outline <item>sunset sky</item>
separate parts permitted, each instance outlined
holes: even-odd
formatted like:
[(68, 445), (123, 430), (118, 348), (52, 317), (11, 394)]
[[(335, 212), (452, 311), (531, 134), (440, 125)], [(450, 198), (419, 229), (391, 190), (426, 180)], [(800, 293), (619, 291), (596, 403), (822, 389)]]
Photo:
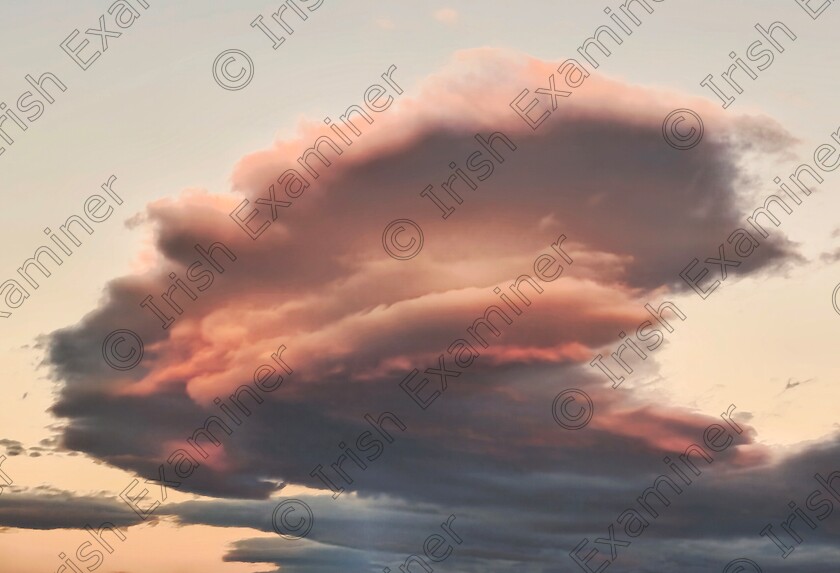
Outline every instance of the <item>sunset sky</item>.
[[(824, 573), (840, 561), (840, 519), (805, 501), (840, 464), (836, 350), (840, 319), (832, 304), (840, 257), (839, 176), (828, 167), (797, 205), (777, 186), (826, 144), (840, 152), (840, 114), (835, 112), (840, 76), (832, 60), (840, 9), (792, 0), (696, 1), (648, 0), (652, 13), (633, 3), (641, 23), (594, 70), (577, 48), (617, 12), (621, 4), (539, 0), (531, 3), (297, 0), (308, 20), (287, 14), (295, 29), (278, 48), (250, 23), (277, 11), (280, 2), (130, 2), (140, 16), (128, 28), (116, 28), (108, 0), (72, 3), (5, 3), (0, 21), (5, 58), (0, 101), (12, 107), (34, 78), (50, 71), (66, 85), (24, 132), (0, 123), (15, 139), (0, 156), (4, 192), (2, 276), (28, 287), (29, 298), (12, 309), (8, 289), (0, 291), (0, 311), (9, 311), (0, 340), (6, 383), (0, 386), (0, 487), (0, 560), (2, 572), (319, 573), (397, 570), (436, 533), (453, 549), (433, 570), (468, 573), (586, 571), (571, 555), (584, 539), (599, 552), (587, 566), (636, 573), (750, 572), (743, 557), (767, 572)], [(629, 546), (592, 543), (609, 535), (630, 541), (622, 515), (637, 499), (692, 444), (702, 445), (713, 423), (734, 440), (700, 468)], [(98, 193), (113, 211), (34, 289), (16, 271), (62, 225)], [(782, 46), (754, 80), (736, 70), (743, 91), (728, 108), (700, 81), (725, 71), (776, 21), (798, 36), (773, 35)], [(354, 136), (316, 177), (296, 159), (329, 129), (377, 83), (384, 92)], [(202, 456), (187, 439), (237, 393), (250, 412)], [(246, 52), (254, 63), (253, 80), (241, 90), (224, 90), (213, 80), (213, 60), (228, 48)], [(59, 47), (75, 28), (101, 51), (100, 38), (83, 32), (100, 24), (121, 32), (85, 71)], [(663, 119), (680, 108), (702, 117), (704, 136), (692, 149), (676, 150), (663, 139)], [(134, 332), (144, 343), (143, 361), (130, 370), (114, 369), (103, 358), (103, 340), (117, 330)], [(406, 218), (423, 228), (423, 247), (414, 257), (399, 261), (383, 250), (383, 229)], [(569, 388), (587, 393), (595, 407), (588, 426), (570, 430), (555, 421), (557, 396)], [(286, 539), (273, 528), (273, 513), (285, 500), (301, 500), (315, 518), (302, 539)], [(746, 220), (773, 193), (793, 206), (763, 237)], [(676, 306), (660, 346), (640, 340), (637, 329), (666, 301)], [(703, 290), (720, 278), (719, 246), (734, 264), (708, 299), (698, 296), (679, 275), (696, 258)], [(468, 332), (493, 304), (511, 319), (493, 318), (500, 336), (484, 331), (486, 346)], [(122, 528), (109, 554), (84, 529), (106, 522)], [(740, 258), (728, 237), (747, 228), (761, 244)], [(626, 332), (646, 354), (624, 349), (630, 374), (611, 358)], [(510, 104), (527, 88), (520, 110), (536, 97), (530, 119), (552, 112), (533, 128)], [(626, 379), (617, 388), (590, 362), (598, 355)], [(279, 177), (293, 167), (306, 181), (285, 195)], [(181, 315), (161, 299), (176, 279), (194, 290), (174, 292)], [(461, 203), (440, 188), (458, 169), (473, 179), (451, 184)], [(149, 297), (173, 319), (168, 327), (142, 302)], [(808, 508), (792, 525), (801, 543), (781, 527), (796, 508)], [(385, 422), (390, 440), (370, 424), (387, 412), (401, 422)], [(447, 217), (423, 191), (428, 185), (453, 211)], [(791, 553), (759, 534), (769, 524)], [(212, 263), (197, 251), (222, 244), (236, 259), (215, 248)], [(549, 79), (569, 97), (544, 97)], [(840, 502), (840, 472), (834, 499), (826, 492), (822, 508)], [(579, 70), (570, 76), (557, 71), (571, 57)], [(126, 503), (126, 491), (148, 514), (142, 517)], [(286, 207), (266, 203), (271, 185)], [(452, 373), (444, 383), (430, 371), (444, 367)], [(535, 280), (518, 289), (510, 287), (525, 273)], [(162, 466), (170, 487), (155, 484)]]

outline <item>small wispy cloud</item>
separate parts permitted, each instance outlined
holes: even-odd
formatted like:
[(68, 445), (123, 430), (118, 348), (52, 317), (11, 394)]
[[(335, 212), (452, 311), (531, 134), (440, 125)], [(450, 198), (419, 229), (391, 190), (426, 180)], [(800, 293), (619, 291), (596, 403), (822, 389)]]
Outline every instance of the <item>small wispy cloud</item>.
[(445, 24), (449, 25), (453, 25), (457, 22), (459, 15), (457, 11), (453, 9), (449, 8), (443, 8), (436, 11), (434, 14), (435, 19)]

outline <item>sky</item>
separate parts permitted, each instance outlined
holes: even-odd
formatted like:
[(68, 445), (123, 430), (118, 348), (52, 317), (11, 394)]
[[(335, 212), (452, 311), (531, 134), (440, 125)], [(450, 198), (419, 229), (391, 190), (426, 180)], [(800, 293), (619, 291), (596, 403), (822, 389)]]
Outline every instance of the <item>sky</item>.
[[(290, 35), (270, 19), (280, 2), (157, 3), (80, 1), (68, 4), (2, 2), (0, 102), (28, 118), (18, 99), (42, 73), (53, 73), (65, 86), (21, 132), (8, 117), (0, 125), (14, 140), (0, 156), (3, 186), (1, 281), (16, 279), (29, 295), (22, 303), (2, 285), (0, 349), (6, 380), (0, 391), (0, 492), (0, 562), (4, 571), (307, 573), (398, 570), (415, 554), (436, 570), (467, 572), (614, 570), (630, 572), (713, 571), (824, 571), (838, 560), (830, 474), (839, 470), (835, 341), (840, 321), (833, 304), (840, 247), (835, 174), (828, 167), (797, 205), (775, 184), (814, 157), (840, 127), (833, 110), (840, 77), (830, 64), (838, 9), (818, 1), (648, 1), (652, 14), (633, 2), (640, 24), (593, 67), (577, 48), (620, 10), (620, 3), (377, 2), (297, 1), (305, 22), (287, 6)], [(16, 271), (72, 215), (84, 216), (86, 207), (101, 219), (34, 289)], [(703, 120), (703, 135), (690, 149), (675, 149), (662, 123), (674, 110), (690, 110)], [(213, 62), (228, 49), (247, 53), (254, 69), (243, 89), (222, 89)], [(755, 80), (736, 70), (743, 91), (728, 108), (701, 82), (711, 73), (720, 87), (733, 53), (753, 67)], [(326, 165), (296, 159), (329, 131), (326, 117), (352, 141)], [(775, 192), (793, 207), (762, 235), (746, 219)], [(76, 30), (101, 55), (84, 71), (60, 46)], [(422, 227), (423, 247), (400, 260), (383, 248), (383, 230), (401, 220), (394, 254)], [(797, 36), (775, 31), (772, 61), (747, 59), (748, 49), (777, 21)], [(202, 441), (207, 458), (187, 442), (210, 416), (220, 416), (231, 432), (215, 429), (218, 444)], [(120, 528), (105, 550), (84, 528), (108, 522)], [(664, 474), (683, 491), (663, 486), (669, 505), (642, 493)], [(338, 118), (364, 102), (372, 124), (355, 116), (358, 135)], [(143, 341), (142, 361), (128, 358), (126, 331)], [(284, 41), (280, 46), (250, 24), (260, 15)], [(644, 308), (677, 307), (664, 327)], [(617, 387), (591, 361), (598, 355), (622, 381)], [(493, 326), (480, 341), (469, 331), (483, 315)], [(172, 319), (167, 328), (143, 301), (148, 297)], [(694, 279), (704, 299), (680, 276), (695, 258)], [(623, 342), (628, 373), (610, 356)], [(716, 462), (695, 454), (676, 462), (695, 443)], [(180, 315), (160, 295), (181, 282), (173, 297)], [(84, 34), (101, 20), (112, 35)], [(446, 219), (424, 188), (451, 209)], [(655, 504), (657, 517), (638, 503), (639, 496)], [(231, 411), (231, 394), (247, 409)]]

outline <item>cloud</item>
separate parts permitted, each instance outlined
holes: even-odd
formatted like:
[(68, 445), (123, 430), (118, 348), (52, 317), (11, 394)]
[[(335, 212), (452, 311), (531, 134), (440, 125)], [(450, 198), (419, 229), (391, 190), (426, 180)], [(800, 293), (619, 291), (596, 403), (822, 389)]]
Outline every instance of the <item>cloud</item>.
[(23, 446), (21, 442), (14, 440), (3, 438), (5, 439), (0, 439), (0, 447), (5, 448), (6, 453), (11, 456), (15, 456), (20, 455), (26, 453), (26, 450)]
[(444, 8), (437, 10), (434, 14), (434, 18), (440, 22), (449, 25), (454, 25), (458, 21), (459, 15), (457, 11), (451, 8)]
[(40, 530), (63, 529), (82, 529), (89, 524), (98, 529), (103, 523), (108, 522), (120, 527), (126, 527), (144, 522), (124, 502), (102, 495), (79, 496), (71, 492), (40, 488), (28, 491), (17, 491), (4, 495), (0, 504), (0, 526)]
[[(152, 251), (141, 253), (144, 271), (111, 280), (102, 303), (78, 323), (46, 337), (47, 360), (61, 389), (53, 413), (65, 421), (62, 445), (150, 479), (210, 416), (223, 416), (217, 403), (254, 382), (261, 365), (279, 370), (271, 355), (285, 345), (283, 357), (293, 371), (277, 388), (246, 399), (230, 434), (215, 429), (220, 442), (189, 476), (179, 489), (224, 499), (214, 504), (161, 507), (186, 521), (267, 528), (271, 498), (283, 484), (325, 488), (313, 471), (319, 465), (346, 490), (341, 499), (316, 495), (319, 526), (309, 546), (292, 550), (268, 541), (244, 540), (233, 549), (230, 559), (276, 563), (291, 572), (326, 571), (348, 563), (367, 567), (397, 558), (409, 544), (390, 524), (408, 524), (421, 512), (431, 520), (456, 511), (475, 541), (458, 549), (464, 571), (550, 570), (582, 536), (603, 535), (606, 527), (665, 467), (661, 460), (699, 442), (712, 419), (692, 411), (643, 402), (630, 393), (610, 389), (587, 365), (595, 351), (647, 318), (644, 302), (665, 300), (685, 288), (677, 273), (699, 253), (717, 254), (717, 246), (743, 221), (742, 198), (752, 192), (742, 166), (745, 153), (775, 157), (788, 151), (792, 136), (768, 117), (733, 117), (705, 100), (624, 83), (594, 74), (535, 132), (507, 105), (523, 87), (541, 86), (557, 65), (493, 49), (457, 53), (448, 67), (400, 98), (300, 196), (272, 222), (269, 208), (258, 202), (315, 139), (329, 132), (321, 122), (302, 123), (297, 136), (243, 156), (232, 170), (232, 194), (217, 197), (196, 189), (152, 203), (132, 224), (150, 233)], [(421, 409), (399, 386), (407, 374), (454, 363), (447, 349), (491, 305), (523, 274), (536, 275), (533, 263), (563, 235), (572, 260), (560, 278), (521, 288), (529, 301), (471, 365), (444, 386), (432, 373), (428, 389), (443, 392), (429, 408)], [(752, 540), (761, 521), (759, 495), (749, 493), (747, 476), (761, 479), (767, 495), (783, 491), (765, 470), (774, 459), (745, 423), (738, 446), (718, 455), (709, 475), (684, 498), (711, 491), (727, 501), (750, 500), (746, 513), (722, 529)], [(209, 287), (192, 297), (176, 292), (182, 311), (168, 329), (140, 304), (149, 294), (157, 299), (201, 257), (196, 248), (218, 243), (234, 256), (215, 251), (218, 268)], [(707, 133), (701, 145), (678, 154), (663, 141), (660, 122), (671, 110), (689, 105), (704, 117)], [(559, 390), (583, 388), (596, 402), (597, 414), (585, 432), (567, 432), (555, 425), (550, 407)], [(394, 261), (382, 249), (382, 230), (391, 220), (409, 217), (421, 223), (426, 237), (422, 254), (410, 261)], [(131, 329), (145, 341), (144, 361), (131, 371), (116, 371), (102, 361), (102, 341), (115, 329)], [(372, 428), (364, 414), (396, 416), (405, 429), (389, 426), (394, 438), (363, 469), (343, 452)], [(692, 525), (693, 513), (714, 502), (708, 497), (670, 513), (649, 537), (707, 534), (720, 547), (730, 547), (709, 522)], [(766, 272), (797, 257), (792, 245), (781, 238), (765, 242), (739, 269), (739, 276)], [(462, 200), (448, 218), (419, 192), (452, 179), (453, 169), (470, 169), (476, 188), (457, 180), (451, 187)], [(255, 240), (248, 236), (228, 216), (245, 198), (271, 226)], [(355, 521), (343, 511), (346, 507), (373, 512)], [(376, 537), (348, 539), (365, 526)], [(493, 136), (493, 154), (476, 140)], [(467, 166), (469, 156), (489, 167)]]

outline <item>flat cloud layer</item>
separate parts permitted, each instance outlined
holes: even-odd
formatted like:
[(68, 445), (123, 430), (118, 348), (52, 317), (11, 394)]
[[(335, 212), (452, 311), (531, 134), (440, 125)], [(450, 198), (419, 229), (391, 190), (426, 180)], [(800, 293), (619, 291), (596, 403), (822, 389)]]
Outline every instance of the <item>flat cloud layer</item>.
[[(643, 303), (658, 304), (684, 285), (676, 277), (693, 257), (708, 256), (743, 222), (742, 199), (751, 189), (742, 166), (748, 153), (772, 158), (787, 151), (793, 138), (769, 118), (726, 118), (709, 102), (591, 75), (537, 131), (527, 126), (507, 105), (522, 88), (543, 86), (556, 65), (486, 48), (458, 54), (444, 71), (402, 96), (341, 156), (256, 239), (247, 236), (228, 216), (245, 197), (261, 212), (252, 229), (270, 216), (270, 209), (255, 202), (317, 137), (329, 132), (321, 124), (303, 124), (297, 137), (243, 157), (233, 171), (234, 196), (192, 191), (151, 204), (138, 220), (155, 235), (148, 271), (112, 280), (103, 303), (75, 325), (49, 335), (47, 359), (62, 387), (53, 412), (66, 420), (63, 445), (150, 479), (209, 415), (221, 415), (212, 401), (254, 381), (254, 370), (279, 349), (293, 372), (258, 405), (244, 398), (252, 413), (216, 446), (179, 488), (228, 500), (163, 506), (158, 510), (187, 522), (268, 530), (281, 483), (325, 488), (311, 473), (319, 464), (346, 492), (336, 500), (327, 495), (309, 497), (317, 522), (308, 541), (242, 540), (228, 555), (231, 560), (276, 563), (290, 573), (396, 568), (449, 514), (457, 514), (465, 542), (454, 550), (452, 571), (555, 571), (559, 561), (574, 570), (567, 553), (584, 537), (597, 538), (667, 468), (661, 458), (681, 454), (716, 418), (641, 401), (623, 390), (612, 390), (587, 365), (597, 350), (648, 318)], [(808, 471), (831, 472), (833, 444), (780, 460), (755, 442), (752, 430), (736, 415), (744, 431), (687, 490), (617, 561), (633, 571), (710, 571), (754, 548), (775, 564), (778, 550), (757, 535), (767, 520), (783, 521), (793, 475), (801, 487), (797, 501), (813, 490)], [(413, 369), (437, 368), (439, 354), (454, 368), (448, 348), (491, 305), (500, 305), (493, 288), (506, 289), (563, 235), (563, 248), (573, 259), (558, 280), (542, 282), (540, 295), (524, 286), (533, 303), (501, 330), (432, 405), (423, 411), (399, 388), (400, 381)], [(194, 245), (207, 247), (219, 240), (237, 256), (234, 262), (217, 255), (225, 269), (194, 302), (179, 294), (184, 311), (167, 331), (140, 303), (148, 294), (157, 297), (198, 258)], [(476, 190), (454, 184), (464, 201), (448, 219), (419, 191), (445, 181), (479, 146), (474, 137), (502, 131), (517, 148), (495, 143), (504, 160)], [(347, 461), (348, 481), (328, 467), (370, 427), (362, 416), (396, 415), (406, 429), (387, 426), (394, 439), (364, 471)], [(562, 430), (552, 419), (552, 401), (561, 389), (584, 388), (596, 404), (595, 418), (584, 431)], [(662, 117), (683, 106), (702, 114), (707, 134), (691, 151), (675, 151), (662, 140)], [(411, 261), (391, 260), (382, 248), (382, 228), (398, 218), (412, 218), (424, 228), (425, 248)], [(101, 361), (103, 338), (117, 328), (138, 332), (147, 352), (139, 367), (122, 373)], [(780, 239), (765, 242), (738, 270), (739, 277), (797, 260), (791, 245)], [(832, 553), (829, 538), (837, 529), (828, 522), (809, 538), (814, 550)], [(821, 565), (802, 557), (797, 571), (817, 571)], [(432, 375), (428, 392), (440, 385)]]

